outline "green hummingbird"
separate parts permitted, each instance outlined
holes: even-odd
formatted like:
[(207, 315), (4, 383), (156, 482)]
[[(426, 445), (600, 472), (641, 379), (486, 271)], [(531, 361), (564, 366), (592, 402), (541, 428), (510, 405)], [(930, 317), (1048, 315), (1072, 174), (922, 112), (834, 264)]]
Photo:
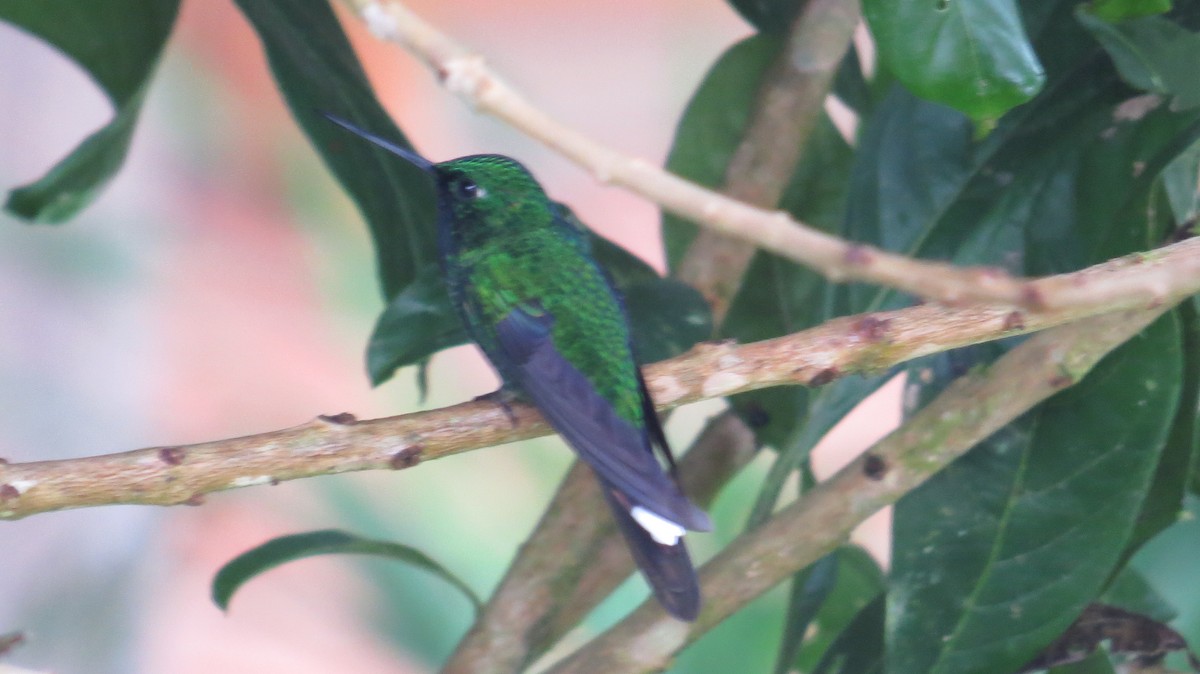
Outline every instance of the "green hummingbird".
[[(566, 207), (550, 200), (537, 180), (519, 162), (501, 155), (481, 154), (435, 163), (325, 112), (331, 121), (413, 164), (432, 178), (437, 196), (439, 261), (449, 296), (468, 334), (480, 347), (504, 382), (503, 388), (529, 401), (593, 470), (634, 559), (665, 609), (678, 619), (695, 620), (701, 603), (696, 573), (682, 539), (685, 530), (711, 531), (710, 518), (685, 497), (675, 475), (675, 463), (635, 357), (628, 317), (623, 302), (605, 271), (595, 262), (582, 227)], [(656, 458), (655, 449), (662, 453), (669, 470)]]

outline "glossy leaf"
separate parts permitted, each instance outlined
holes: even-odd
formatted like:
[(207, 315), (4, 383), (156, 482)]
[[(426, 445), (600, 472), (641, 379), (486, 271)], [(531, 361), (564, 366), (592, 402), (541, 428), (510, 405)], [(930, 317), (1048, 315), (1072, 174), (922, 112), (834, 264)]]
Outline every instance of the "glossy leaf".
[(388, 558), (420, 568), (433, 574), (460, 590), (478, 610), (483, 605), (470, 587), (431, 558), (415, 549), (401, 544), (365, 538), (338, 530), (321, 530), (275, 538), (238, 556), (223, 566), (214, 578), (212, 588), (212, 599), (219, 608), (226, 611), (234, 593), (249, 580), (285, 563), (313, 556), (332, 554), (364, 554)]
[(1191, 147), (1172, 161), (1162, 174), (1163, 185), (1175, 222), (1179, 224), (1194, 220), (1200, 212), (1200, 142), (1195, 142)]
[(274, 77), (294, 117), (332, 172), (356, 204), (371, 230), (384, 299), (391, 299), (415, 281), (436, 261), (433, 192), (427, 177), (404, 160), (375, 147), (331, 123), (321, 113), (329, 112), (406, 147), (411, 147), (378, 102), (330, 4), (305, 0), (236, 0), (239, 7), (259, 35)]
[(14, 24), (36, 35), (57, 48), (83, 68), (101, 88), (114, 108), (114, 119), (86, 139), (70, 154), (34, 183), (13, 190), (8, 197), (5, 208), (18, 217), (37, 222), (62, 222), (87, 206), (123, 163), (149, 83), (178, 12), (179, 0), (113, 0), (101, 3), (81, 2), (74, 0), (8, 0), (0, 4), (0, 20)]
[(728, 0), (734, 9), (760, 32), (772, 34), (784, 34), (788, 32), (795, 18), (809, 0)]
[(784, 620), (783, 636), (775, 668), (775, 674), (787, 674), (795, 669), (795, 663), (805, 636), (836, 584), (840, 554), (836, 551), (823, 557), (808, 567), (794, 575), (788, 605), (788, 610)]
[(1181, 350), (1178, 322), (1170, 314), (1109, 355), (1084, 380), (996, 434), (900, 501), (895, 511), (893, 557), (888, 610), (888, 672), (966, 673), (1016, 670), (1065, 629), (1097, 594), (1115, 567), (1133, 530), (1137, 510), (1152, 482), (1154, 470), (1178, 403)]
[(884, 66), (917, 95), (928, 100), (950, 106), (979, 121), (993, 121), (1012, 108), (1031, 99), (1045, 83), (1045, 73), (1026, 35), (1016, 0), (931, 0), (926, 2), (882, 0), (863, 0), (863, 10)]
[(1093, 35), (1109, 54), (1124, 80), (1137, 89), (1166, 95), (1173, 98), (1172, 108), (1184, 109), (1200, 105), (1200, 84), (1195, 76), (1195, 64), (1200, 62), (1200, 34), (1193, 32), (1165, 17), (1149, 16), (1113, 24), (1094, 15), (1082, 4), (1077, 12), (1079, 20)]

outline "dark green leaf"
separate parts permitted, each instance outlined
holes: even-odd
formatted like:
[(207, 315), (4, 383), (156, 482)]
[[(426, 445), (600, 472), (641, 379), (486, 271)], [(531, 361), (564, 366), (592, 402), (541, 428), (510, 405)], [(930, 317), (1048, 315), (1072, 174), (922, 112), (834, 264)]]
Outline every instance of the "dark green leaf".
[(859, 611), (853, 620), (831, 645), (816, 668), (813, 674), (882, 674), (884, 670), (884, 638), (885, 604), (884, 596), (880, 595)]
[(712, 334), (712, 320), (711, 309), (705, 300), (694, 288), (676, 280), (656, 277), (652, 280), (638, 282), (621, 288), (629, 316), (637, 358), (640, 363), (653, 363), (682, 353)]
[(391, 300), (378, 319), (367, 347), (367, 368), (372, 384), (376, 386), (388, 380), (399, 367), (424, 362), (437, 351), (468, 342), (468, 337), (450, 302), (446, 288), (437, 265), (428, 265), (418, 277)]
[(885, 585), (883, 574), (876, 561), (863, 548), (846, 544), (833, 553), (837, 559), (837, 572), (834, 586), (821, 606), (814, 623), (815, 627), (802, 645), (799, 654), (794, 660), (793, 669), (803, 672), (812, 672), (819, 662), (825, 657), (841, 634), (845, 632), (862, 610), (875, 599), (882, 596)]
[(238, 0), (237, 4), (253, 26), (263, 44), (270, 67), (292, 113), (335, 176), (356, 203), (372, 232), (384, 299), (390, 299), (409, 286), (436, 260), (434, 207), (428, 178), (406, 161), (353, 136), (323, 118), (322, 111), (333, 113), (367, 130), (390, 139), (400, 145), (410, 147), (376, 99), (358, 61), (329, 4), (307, 0)]
[(760, 32), (774, 34), (784, 34), (788, 32), (795, 18), (803, 7), (807, 4), (808, 0), (728, 0), (734, 9)]
[(1109, 584), (1104, 593), (1099, 599), (1101, 603), (1120, 607), (1127, 610), (1143, 614), (1161, 622), (1169, 622), (1177, 616), (1178, 612), (1147, 580), (1143, 574), (1132, 567), (1126, 565)]
[[(696, 183), (709, 187), (718, 187), (723, 181), (727, 165), (741, 139), (755, 102), (762, 77), (778, 53), (782, 43), (776, 39), (760, 35), (743, 40), (726, 51), (712, 67), (690, 101), (678, 126), (667, 164), (668, 170)], [(670, 213), (663, 213), (663, 234), (669, 267), (675, 268), (696, 233), (696, 226)]]
[(1169, 164), (1162, 174), (1162, 181), (1176, 224), (1182, 224), (1194, 220), (1200, 212), (1200, 142), (1196, 142)]
[(1080, 21), (1096, 38), (1112, 58), (1123, 79), (1133, 87), (1146, 91), (1163, 94), (1175, 98), (1171, 106), (1177, 110), (1200, 105), (1200, 83), (1195, 76), (1195, 64), (1200, 62), (1200, 35), (1192, 32), (1165, 17), (1153, 16), (1129, 20), (1115, 25), (1092, 14), (1083, 4), (1076, 13)]
[(1116, 23), (1123, 20), (1166, 13), (1171, 10), (1172, 5), (1171, 0), (1093, 0), (1090, 9), (1095, 16), (1110, 23)]
[(321, 530), (275, 538), (240, 555), (223, 566), (214, 578), (211, 597), (220, 609), (226, 610), (233, 595), (245, 582), (271, 569), (291, 561), (325, 554), (365, 554), (393, 559), (426, 570), (457, 588), (470, 600), (477, 610), (481, 608), (481, 601), (464, 582), (426, 555), (411, 547), (395, 543), (364, 538), (338, 530)]
[[(1179, 321), (1181, 336), (1182, 365), (1179, 374), (1181, 380), (1180, 399), (1153, 481), (1139, 512), (1135, 529), (1125, 553), (1127, 557), (1132, 556), (1145, 543), (1178, 520), (1183, 510), (1183, 504), (1192, 473), (1200, 463), (1200, 318), (1193, 303), (1184, 303), (1176, 313)], [(1137, 607), (1125, 606), (1133, 610), (1141, 610)]]
[(793, 576), (788, 608), (784, 622), (783, 637), (775, 668), (776, 674), (787, 674), (796, 668), (795, 662), (809, 627), (836, 584), (839, 558), (838, 551), (825, 556), (805, 569)]
[(85, 69), (104, 91), (115, 111), (113, 120), (87, 138), (68, 156), (37, 181), (12, 191), (5, 208), (18, 217), (37, 222), (62, 222), (86, 206), (123, 163), (150, 79), (178, 12), (179, 0), (111, 0), (101, 3), (81, 2), (74, 0), (8, 0), (0, 5), (0, 19), (17, 25), (49, 42)]
[(1010, 109), (1031, 99), (1046, 81), (1043, 69), (1026, 35), (1016, 0), (945, 0), (897, 3), (886, 0), (863, 0), (864, 15), (875, 39), (882, 64), (919, 97), (953, 107), (977, 121), (993, 122)]
[(1108, 356), (1079, 385), (1055, 397), (996, 434), (900, 501), (895, 512), (888, 634), (889, 671), (965, 674), (1016, 670), (1064, 630), (1096, 595), (1112, 572), (1131, 535), (1138, 507), (1147, 492), (1178, 401), (1181, 351), (1178, 323), (1170, 314)]

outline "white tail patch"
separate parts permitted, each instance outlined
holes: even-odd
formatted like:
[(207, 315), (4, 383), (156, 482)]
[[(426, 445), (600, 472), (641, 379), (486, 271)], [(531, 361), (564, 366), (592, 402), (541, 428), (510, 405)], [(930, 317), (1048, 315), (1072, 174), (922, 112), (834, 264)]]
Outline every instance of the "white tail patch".
[(646, 530), (655, 541), (663, 545), (675, 545), (684, 534), (686, 529), (678, 524), (640, 506), (634, 506), (630, 511), (630, 515), (642, 528)]

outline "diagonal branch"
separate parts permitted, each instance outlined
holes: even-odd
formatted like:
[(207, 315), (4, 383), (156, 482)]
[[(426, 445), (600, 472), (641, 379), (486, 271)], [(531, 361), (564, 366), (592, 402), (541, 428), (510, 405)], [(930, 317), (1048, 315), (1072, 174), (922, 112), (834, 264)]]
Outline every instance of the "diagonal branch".
[[(1038, 312), (1073, 307), (1093, 309), (1093, 314), (1112, 305), (1129, 306), (1163, 300), (1161, 290), (1170, 280), (1160, 275), (1128, 277), (1118, 284), (1088, 288), (1066, 287), (1038, 280), (1015, 278), (996, 268), (962, 268), (943, 262), (914, 260), (863, 244), (852, 243), (797, 222), (786, 213), (758, 208), (706, 189), (657, 168), (644, 160), (625, 156), (564, 125), (527, 101), (487, 67), (482, 57), (449, 38), (396, 0), (344, 0), (379, 38), (400, 43), (429, 66), (448, 90), (464, 98), (471, 106), (495, 116), (589, 170), (600, 181), (626, 187), (670, 211), (720, 233), (747, 241), (758, 247), (814, 269), (834, 281), (864, 281), (892, 287), (944, 303), (993, 302)], [(1190, 272), (1200, 274), (1200, 261)]]
[(1009, 352), (986, 370), (973, 372), (959, 379), (903, 425), (843, 469), (754, 530), (738, 538), (701, 569), (701, 583), (707, 601), (697, 621), (690, 625), (669, 617), (651, 600), (611, 629), (595, 639), (550, 671), (556, 674), (621, 673), (659, 671), (668, 666), (674, 654), (754, 598), (835, 548), (864, 519), (903, 496), (976, 444), (1049, 396), (1080, 380), (1108, 352), (1138, 333), (1171, 307), (1172, 303), (1155, 308), (1098, 316), (1037, 335)]
[[(436, 410), (360, 422), (347, 415), (323, 417), (297, 427), (252, 436), (176, 447), (158, 447), (78, 459), (17, 463), (0, 462), (0, 519), (16, 519), (41, 512), (110, 504), (193, 504), (207, 493), (324, 474), (380, 468), (406, 468), (419, 462), (459, 452), (544, 435), (551, 432), (531, 406), (512, 405), (513, 419), (493, 403), (476, 401)], [(1001, 306), (952, 307), (925, 305), (901, 310), (841, 318), (793, 335), (742, 345), (725, 342), (701, 344), (684, 355), (647, 367), (647, 381), (655, 401), (662, 408), (773, 386), (789, 384), (818, 385), (847, 374), (880, 371), (913, 358), (992, 339), (1045, 329), (1102, 312), (1087, 305), (1027, 314)], [(1145, 254), (1137, 254), (1045, 280), (1070, 288), (1121, 285), (1121, 279), (1152, 277), (1166, 279), (1155, 291), (1155, 301), (1140, 305), (1135, 297), (1111, 305), (1112, 311), (1170, 304), (1200, 291), (1200, 238), (1194, 238)]]

